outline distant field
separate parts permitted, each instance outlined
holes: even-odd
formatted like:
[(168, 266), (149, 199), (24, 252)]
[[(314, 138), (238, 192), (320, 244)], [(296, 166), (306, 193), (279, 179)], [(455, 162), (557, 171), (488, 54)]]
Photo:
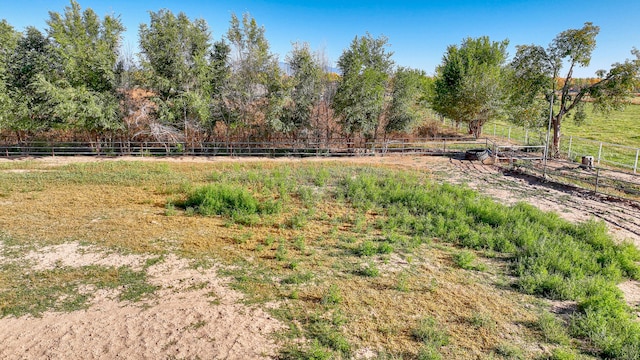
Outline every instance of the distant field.
[[(587, 120), (582, 124), (578, 125), (574, 123), (572, 119), (566, 119), (563, 123), (563, 140), (567, 142), (570, 136), (604, 142), (623, 145), (636, 148), (640, 148), (640, 104), (629, 105), (624, 111), (616, 111), (606, 115), (593, 113), (590, 107), (587, 107)], [(520, 141), (524, 138), (524, 130), (505, 121), (497, 121), (489, 123), (485, 127), (485, 135), (493, 135), (495, 125), (497, 135), (504, 136), (508, 136), (508, 128), (511, 127), (511, 138)], [(530, 132), (530, 137), (535, 137), (534, 133)], [(547, 129), (541, 129), (542, 133)]]
[(640, 148), (640, 105), (630, 105), (623, 111), (613, 112), (607, 115), (595, 114), (588, 108), (588, 117), (585, 123), (581, 125), (577, 125), (572, 121), (565, 122), (564, 127), (564, 137), (572, 136), (635, 147)]

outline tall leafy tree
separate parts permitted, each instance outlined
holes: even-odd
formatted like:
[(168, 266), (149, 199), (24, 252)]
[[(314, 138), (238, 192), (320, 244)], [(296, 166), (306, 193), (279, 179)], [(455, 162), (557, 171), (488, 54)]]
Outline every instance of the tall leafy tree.
[(393, 69), (392, 52), (387, 52), (388, 40), (385, 36), (375, 38), (368, 34), (361, 37), (356, 36), (348, 48), (342, 54), (338, 62), (338, 67), (342, 74), (334, 99), (333, 108), (338, 116), (345, 134), (350, 137), (360, 134), (371, 140), (376, 138), (384, 108), (385, 95), (390, 75)]
[(403, 132), (408, 131), (420, 120), (430, 83), (424, 71), (401, 67), (395, 71), (392, 79), (391, 92), (391, 98), (387, 113), (387, 121), (385, 127), (385, 133), (394, 131)]
[(8, 87), (7, 83), (8, 77), (8, 70), (11, 63), (11, 57), (17, 44), (19, 37), (19, 33), (4, 19), (0, 21), (0, 130), (8, 126), (9, 122), (13, 120), (13, 113), (14, 103), (8, 92)]
[(456, 121), (468, 123), (469, 131), (477, 137), (481, 134), (483, 125), (490, 119), (499, 116), (503, 108), (504, 102), (504, 81), (505, 77), (504, 68), (507, 55), (506, 50), (509, 41), (495, 42), (490, 41), (488, 37), (466, 38), (460, 46), (454, 45), (449, 46), (443, 58), (442, 64), (437, 68), (433, 96), (431, 100), (432, 108), (437, 112)]
[(248, 132), (259, 130), (259, 124), (269, 121), (268, 117), (273, 115), (277, 116), (280, 112), (272, 110), (270, 106), (279, 106), (280, 102), (275, 99), (279, 96), (283, 96), (283, 79), (279, 68), (278, 57), (270, 52), (269, 44), (265, 36), (265, 29), (257, 24), (256, 20), (245, 12), (241, 22), (236, 15), (232, 14), (229, 28), (226, 35), (231, 50), (229, 54), (232, 72), (226, 99), (228, 111), (235, 114), (229, 118), (236, 120), (230, 125), (236, 129), (240, 129)]
[[(597, 81), (584, 85), (574, 92), (572, 88), (574, 76), (574, 70), (578, 67), (585, 67), (590, 64), (592, 53), (596, 46), (596, 38), (600, 28), (587, 21), (582, 28), (566, 30), (559, 34), (546, 49), (536, 45), (519, 46), (511, 66), (517, 77), (521, 76), (515, 90), (529, 89), (526, 93), (515, 96), (511, 106), (530, 115), (532, 120), (541, 115), (551, 119), (553, 138), (551, 152), (557, 156), (559, 152), (562, 124), (566, 116), (580, 123), (586, 117), (585, 108), (587, 100), (592, 104), (595, 111), (606, 113), (615, 110), (621, 110), (627, 102), (634, 88), (640, 68), (640, 53), (636, 50), (632, 51), (636, 59), (614, 64), (608, 71), (602, 70), (597, 71)], [(545, 97), (557, 106), (546, 105), (539, 100)], [(542, 110), (543, 106), (552, 109), (552, 113)], [(567, 65), (563, 78), (560, 71)], [(545, 123), (537, 120), (538, 124)]]
[(290, 85), (287, 89), (286, 96), (278, 97), (276, 100), (281, 102), (280, 106), (275, 107), (281, 111), (275, 116), (271, 116), (271, 125), (275, 130), (287, 133), (296, 133), (310, 128), (314, 110), (318, 104), (323, 91), (324, 83), (323, 79), (324, 73), (319, 60), (311, 51), (308, 43), (295, 43), (292, 50), (287, 57), (287, 63), (291, 72)]
[(125, 29), (118, 16), (107, 15), (102, 20), (90, 7), (83, 11), (78, 3), (73, 0), (63, 13), (49, 12), (50, 18), (47, 22), (49, 35), (53, 40), (54, 49), (61, 60), (63, 79), (52, 81), (41, 74), (37, 75), (33, 85), (43, 101), (41, 108), (43, 116), (57, 119), (70, 129), (87, 131), (97, 139), (106, 131), (121, 129), (118, 95), (116, 91), (116, 83), (115, 70), (122, 33)]
[(180, 13), (176, 16), (170, 10), (161, 10), (157, 12), (150, 12), (150, 24), (140, 24), (139, 32), (142, 64), (149, 73), (149, 87), (159, 96), (155, 99), (159, 108), (158, 113), (160, 119), (167, 124), (183, 128), (186, 136), (190, 124), (195, 126), (208, 120), (210, 116), (209, 107), (209, 95), (208, 91), (209, 71), (210, 32), (206, 23), (203, 19), (190, 20), (185, 13)]
[(13, 117), (9, 127), (22, 137), (22, 132), (35, 132), (53, 126), (51, 119), (44, 117), (42, 112), (43, 100), (36, 92), (36, 81), (40, 75), (49, 81), (58, 81), (61, 74), (61, 60), (54, 48), (51, 40), (34, 27), (28, 27), (21, 35), (11, 56), (7, 76), (7, 82), (10, 90), (9, 94), (14, 98)]

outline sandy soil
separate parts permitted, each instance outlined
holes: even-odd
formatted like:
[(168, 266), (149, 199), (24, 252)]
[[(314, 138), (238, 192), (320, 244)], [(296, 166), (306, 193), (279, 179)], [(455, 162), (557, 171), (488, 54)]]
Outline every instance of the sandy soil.
[[(0, 357), (8, 359), (65, 358), (87, 359), (138, 358), (192, 358), (249, 359), (275, 356), (277, 348), (270, 335), (284, 326), (261, 310), (244, 305), (240, 302), (242, 295), (226, 287), (225, 280), (217, 276), (216, 269), (192, 270), (185, 261), (171, 256), (147, 270), (152, 282), (162, 287), (154, 298), (141, 304), (124, 304), (107, 292), (99, 293), (90, 309), (71, 313), (47, 313), (39, 318), (28, 317), (0, 319)], [(603, 220), (617, 239), (632, 242), (640, 247), (640, 212), (635, 204), (595, 195), (589, 192), (545, 182), (535, 178), (506, 172), (494, 166), (445, 157), (415, 156), (393, 157), (363, 157), (339, 159), (313, 158), (308, 159), (220, 158), (119, 158), (115, 159), (72, 157), (45, 158), (33, 160), (52, 167), (74, 162), (135, 160), (140, 161), (222, 162), (245, 161), (269, 161), (284, 163), (328, 161), (377, 165), (425, 171), (438, 181), (466, 184), (506, 205), (525, 200), (543, 210), (557, 212), (569, 221), (581, 221), (594, 218)], [(141, 267), (146, 259), (140, 256), (128, 256), (106, 253), (94, 247), (83, 247), (74, 243), (37, 250), (26, 257), (38, 268), (48, 268), (56, 266), (82, 266), (88, 264)], [(620, 285), (629, 303), (634, 306), (640, 305), (640, 284), (629, 281)], [(12, 260), (0, 258), (0, 262)], [(194, 286), (203, 283), (207, 286)]]
[[(216, 274), (216, 269), (192, 270), (187, 262), (171, 255), (163, 261), (148, 268), (147, 272), (151, 283), (160, 287), (152, 299), (134, 304), (118, 301), (116, 293), (88, 288), (83, 290), (95, 295), (92, 305), (87, 310), (70, 313), (46, 313), (41, 317), (9, 317), (0, 320), (0, 359), (135, 359), (181, 358), (224, 359), (257, 359), (274, 357), (276, 346), (270, 334), (282, 328), (282, 324), (260, 309), (241, 304), (242, 295), (228, 288), (226, 282)], [(140, 268), (145, 260), (142, 256), (110, 254), (93, 247), (82, 247), (75, 242), (62, 245), (47, 247), (27, 254), (26, 258), (38, 269), (51, 269), (57, 266), (68, 266), (77, 267), (95, 264)], [(0, 262), (12, 261), (0, 257)]]

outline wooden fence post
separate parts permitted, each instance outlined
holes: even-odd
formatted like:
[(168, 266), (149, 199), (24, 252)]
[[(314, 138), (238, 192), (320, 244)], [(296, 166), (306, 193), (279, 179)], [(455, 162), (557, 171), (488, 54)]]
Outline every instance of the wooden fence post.
[(600, 142), (598, 154), (597, 164), (600, 165), (601, 158), (602, 152), (602, 148), (603, 144), (604, 143)]
[(638, 165), (638, 161), (640, 154), (640, 149), (637, 149), (636, 152), (634, 167), (634, 174), (638, 173), (637, 172)]
[(570, 161), (571, 159), (571, 154), (572, 142), (572, 138), (574, 137), (570, 136), (568, 150), (567, 157), (568, 157)]

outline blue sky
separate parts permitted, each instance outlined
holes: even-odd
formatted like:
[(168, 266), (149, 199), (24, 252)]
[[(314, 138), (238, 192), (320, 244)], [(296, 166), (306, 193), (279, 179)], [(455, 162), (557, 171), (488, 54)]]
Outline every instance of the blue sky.
[[(580, 28), (584, 22), (590, 21), (601, 27), (590, 68), (577, 70), (575, 75), (581, 77), (593, 76), (597, 69), (608, 69), (611, 64), (631, 57), (630, 50), (634, 47), (640, 48), (640, 0), (587, 0), (565, 2), (553, 0), (491, 0), (479, 1), (461, 0), (439, 1), (340, 1), (333, 0), (317, 1), (221, 1), (113, 0), (109, 1), (79, 0), (82, 8), (90, 7), (100, 15), (112, 14), (119, 15), (127, 29), (123, 43), (137, 52), (137, 36), (139, 24), (149, 22), (148, 12), (165, 8), (177, 13), (182, 11), (192, 18), (204, 18), (209, 25), (214, 40), (220, 39), (227, 30), (231, 13), (241, 14), (248, 12), (264, 27), (273, 52), (279, 55), (282, 61), (291, 49), (291, 42), (307, 41), (314, 50), (322, 49), (333, 64), (355, 36), (368, 32), (375, 36), (384, 35), (389, 38), (389, 50), (393, 51), (396, 64), (425, 70), (429, 74), (433, 73), (448, 45), (458, 44), (466, 37), (488, 36), (495, 41), (510, 39), (509, 55), (515, 54), (515, 44), (538, 44), (546, 47), (558, 33), (570, 28)], [(69, 0), (28, 0), (18, 1), (0, 0), (0, 18), (4, 18), (19, 31), (30, 24), (44, 30), (49, 11), (63, 12)]]

